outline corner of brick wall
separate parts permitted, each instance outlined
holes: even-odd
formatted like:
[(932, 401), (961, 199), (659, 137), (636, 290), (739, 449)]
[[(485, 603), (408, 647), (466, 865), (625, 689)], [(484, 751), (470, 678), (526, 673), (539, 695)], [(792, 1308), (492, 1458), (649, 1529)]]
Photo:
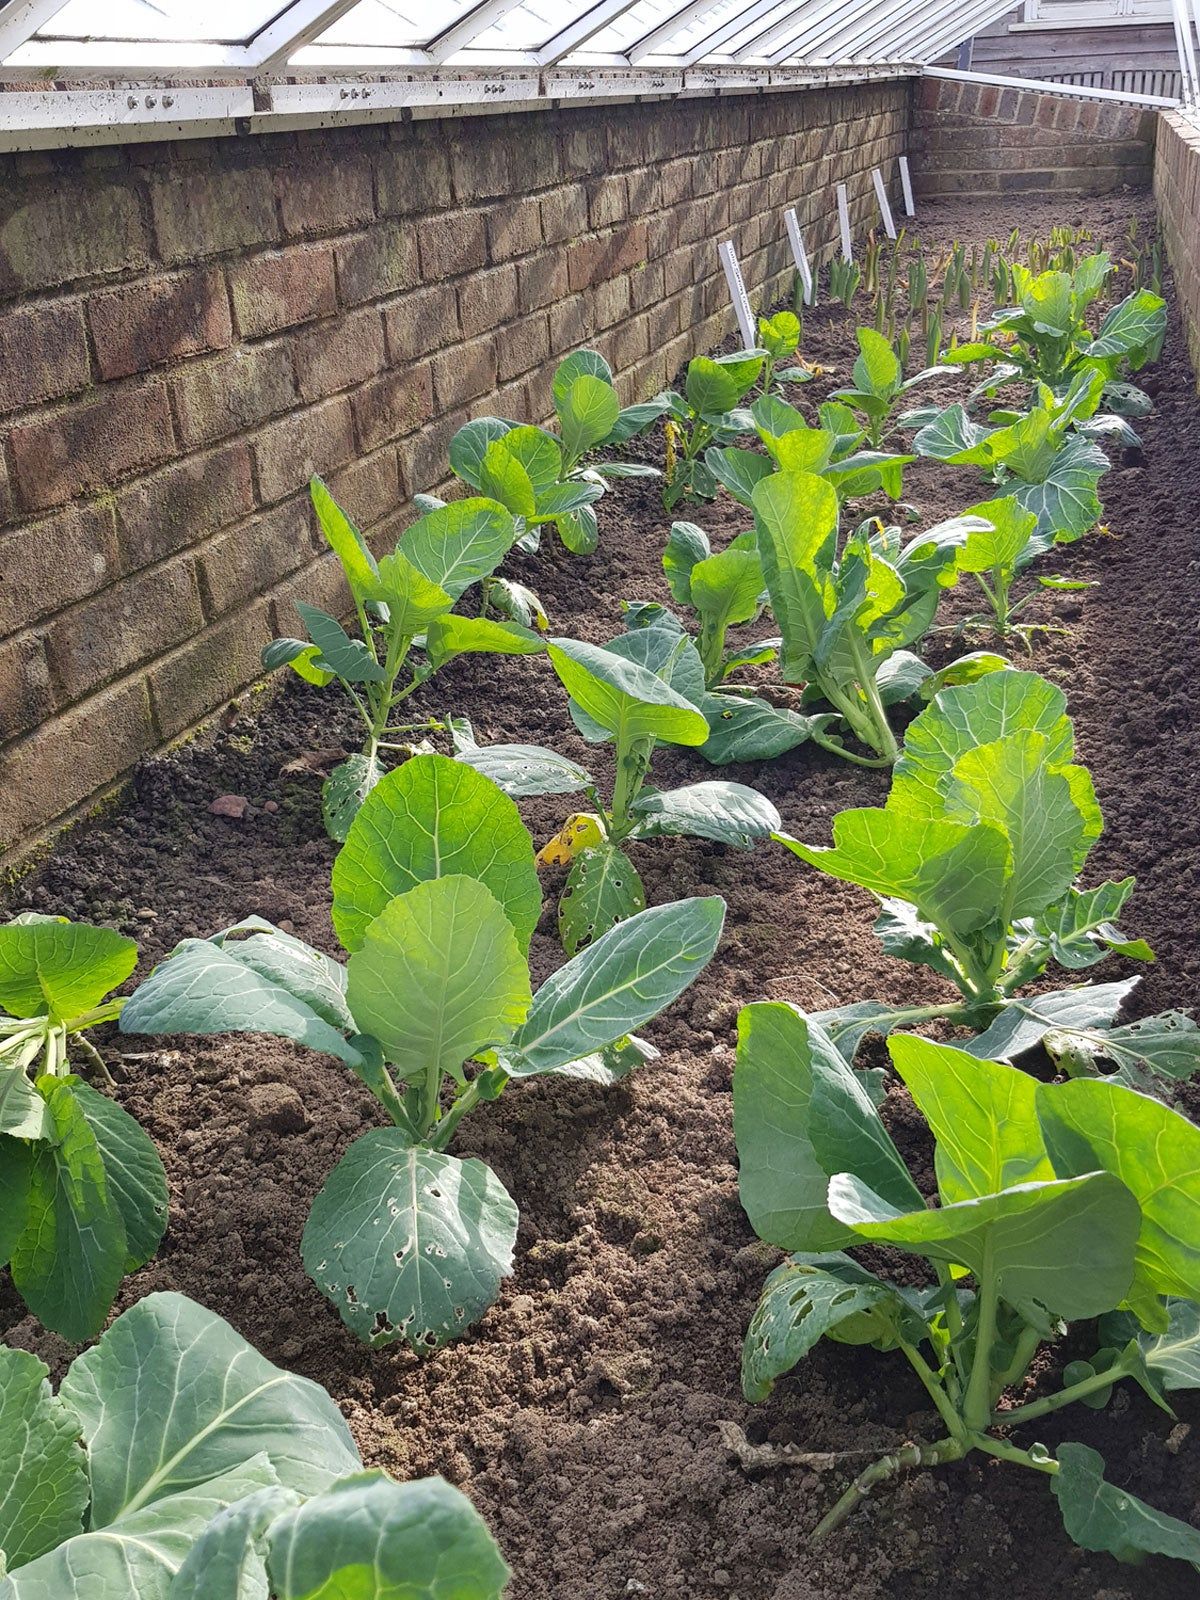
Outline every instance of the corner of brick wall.
[(318, 470), (378, 548), (395, 541), (414, 494), (445, 482), (450, 435), (474, 413), (545, 421), (556, 360), (585, 343), (603, 351), (625, 399), (657, 392), (689, 356), (720, 341), (734, 326), (715, 242), (732, 236), (754, 297), (780, 298), (792, 279), (781, 208), (795, 204), (815, 253), (826, 258), (837, 236), (833, 184), (846, 181), (858, 231), (876, 215), (869, 169), (878, 164), (894, 179), (910, 130), (911, 80), (839, 88), (412, 123), (0, 158), (0, 854), (13, 861), (61, 820), (90, 807), (146, 754), (191, 731), (259, 676), (259, 649), (275, 633), (294, 633), (296, 598), (342, 612), (347, 603), (336, 562), (322, 546), (307, 503), (306, 479)]
[(914, 120), (914, 177), (918, 192), (926, 196), (962, 195), (983, 197), (1024, 192), (1064, 195), (1101, 195), (1128, 187), (1148, 187), (1153, 170), (1156, 114), (1151, 110), (1051, 93), (927, 77), (920, 83)]
[(1200, 187), (1200, 131), (1181, 114), (1170, 110), (1160, 115), (1154, 174), (1154, 193), (1174, 283), (1181, 310), (1194, 374), (1200, 372)]

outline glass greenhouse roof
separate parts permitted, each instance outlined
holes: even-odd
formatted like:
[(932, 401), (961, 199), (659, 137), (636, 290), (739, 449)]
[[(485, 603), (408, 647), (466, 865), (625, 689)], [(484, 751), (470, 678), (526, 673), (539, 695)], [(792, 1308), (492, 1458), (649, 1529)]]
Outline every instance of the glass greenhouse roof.
[(357, 70), (589, 67), (682, 69), (709, 65), (754, 67), (925, 62), (934, 59), (988, 19), (1012, 7), (1012, 0), (790, 0), (566, 0), (233, 0), (10, 0), (0, 6), (0, 61), (5, 78), (54, 72), (56, 78), (131, 76), (140, 72), (253, 76)]

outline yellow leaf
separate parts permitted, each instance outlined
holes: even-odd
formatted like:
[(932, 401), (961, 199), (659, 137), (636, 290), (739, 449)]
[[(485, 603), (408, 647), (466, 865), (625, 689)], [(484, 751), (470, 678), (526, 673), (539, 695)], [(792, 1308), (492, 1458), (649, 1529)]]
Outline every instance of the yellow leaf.
[(597, 815), (588, 813), (576, 813), (567, 818), (560, 831), (550, 839), (536, 857), (539, 866), (552, 865), (567, 865), (582, 851), (602, 843), (604, 836), (602, 825)]

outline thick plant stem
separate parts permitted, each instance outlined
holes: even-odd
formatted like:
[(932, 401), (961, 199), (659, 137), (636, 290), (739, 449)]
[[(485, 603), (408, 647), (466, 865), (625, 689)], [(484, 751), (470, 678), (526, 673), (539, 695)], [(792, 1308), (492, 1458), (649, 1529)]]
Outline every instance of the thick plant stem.
[(993, 1414), (992, 1422), (1007, 1427), (1034, 1420), (1081, 1399), (1110, 1387), (1128, 1375), (1129, 1369), (1120, 1361), (1116, 1361), (1113, 1366), (1056, 1393), (1005, 1412)]
[(813, 1531), (809, 1540), (814, 1544), (821, 1542), (855, 1511), (875, 1488), (906, 1471), (935, 1466), (960, 1459), (967, 1451), (958, 1439), (946, 1438), (930, 1445), (910, 1444), (879, 1459), (859, 1474)]
[(610, 836), (615, 842), (624, 838), (632, 828), (633, 820), (630, 815), (630, 808), (636, 799), (648, 770), (652, 741), (648, 736), (639, 738), (623, 738), (618, 741), (616, 768), (611, 816)]
[(991, 1262), (991, 1243), (985, 1246), (983, 1266), (978, 1278), (981, 1283), (974, 1359), (963, 1406), (963, 1422), (971, 1432), (981, 1432), (990, 1424), (992, 1404), (991, 1354), (995, 1339), (998, 1298), (996, 1281)]

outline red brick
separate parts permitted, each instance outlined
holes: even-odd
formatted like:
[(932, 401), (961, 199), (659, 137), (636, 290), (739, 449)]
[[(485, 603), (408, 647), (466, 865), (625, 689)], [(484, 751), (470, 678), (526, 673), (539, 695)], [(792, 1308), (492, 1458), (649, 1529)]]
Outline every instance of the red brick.
[[(540, 198), (540, 221), (542, 238), (546, 244), (558, 243), (574, 237), (588, 227), (588, 195), (581, 185), (575, 184), (551, 190)], [(623, 207), (625, 198), (624, 179), (619, 179), (621, 192), (619, 204)], [(622, 209), (619, 214), (622, 218), (625, 213)]]
[(376, 158), (378, 203), (380, 215), (406, 216), (450, 206), (453, 202), (449, 159), (445, 152), (415, 138), (412, 124), (397, 126), (394, 133), (405, 142), (380, 152)]
[(361, 529), (372, 529), (393, 514), (401, 504), (400, 483), (395, 449), (385, 447), (368, 456), (358, 459), (331, 477), (330, 488), (336, 501)]
[(506, 328), (497, 343), (498, 359), (498, 377), (501, 382), (506, 382), (517, 376), (533, 371), (549, 361), (550, 351), (549, 320), (546, 312), (540, 312)]
[(116, 497), (122, 571), (131, 572), (160, 560), (249, 514), (254, 508), (254, 494), (249, 446), (240, 441), (205, 455), (191, 457), (131, 485)]
[(316, 605), (336, 617), (345, 617), (353, 607), (342, 567), (332, 551), (324, 548), (324, 553), (271, 590), (265, 597), (270, 605), (274, 635), (294, 636), (300, 622), (294, 607), (297, 600)]
[(363, 386), (352, 398), (359, 448), (364, 452), (373, 450), (412, 431), (430, 418), (433, 408), (432, 372), (428, 361), (417, 365), (408, 364), (388, 372), (374, 382)]
[(312, 559), (315, 545), (310, 524), (314, 521), (307, 492), (295, 496), (256, 518), (225, 530), (203, 547), (198, 557), (205, 614), (212, 620), (248, 602)]
[(421, 226), (418, 237), (422, 277), (428, 283), (436, 283), (446, 278), (482, 268), (487, 262), (487, 244), (482, 214), (478, 212), (458, 211), (427, 219)]
[(304, 486), (315, 472), (325, 475), (348, 461), (355, 454), (349, 399), (343, 396), (293, 414), (271, 425), (253, 444), (260, 490), (265, 502), (269, 504), (285, 498)]
[(92, 599), (55, 619), (45, 637), (54, 675), (67, 703), (71, 703), (193, 634), (203, 623), (194, 567), (190, 560), (180, 560), (117, 582)]
[(457, 290), (460, 329), (467, 338), (502, 326), (518, 315), (518, 275), (515, 265), (507, 264), (499, 268), (469, 276), (460, 283)]
[(302, 164), (282, 166), (276, 171), (276, 188), (284, 231), (290, 236), (328, 233), (370, 222), (375, 214), (371, 168), (366, 160), (333, 161), (319, 153)]
[(149, 244), (135, 190), (109, 181), (97, 186), (56, 182), (52, 184), (23, 182), (8, 185), (0, 203), (0, 295), (53, 286), (57, 288), (77, 280), (143, 268), (150, 260)]
[(219, 625), (206, 628), (197, 637), (152, 667), (147, 677), (159, 738), (172, 739), (198, 724), (262, 675), (261, 652), (272, 636), (266, 602), (236, 612)]
[(149, 280), (105, 292), (90, 299), (87, 312), (102, 379), (122, 378), (176, 358), (227, 347), (233, 334), (224, 279), (219, 271), (202, 269)]
[(172, 389), (182, 440), (188, 446), (204, 445), (257, 425), (295, 404), (296, 394), (290, 351), (285, 340), (267, 344), (238, 347), (214, 361), (192, 367), (172, 380)]
[(239, 334), (245, 339), (261, 336), (334, 312), (337, 303), (332, 249), (327, 245), (293, 247), (280, 252), (267, 252), (230, 265), (229, 282)]
[(392, 361), (398, 364), (418, 358), (455, 339), (458, 334), (458, 312), (454, 289), (448, 285), (439, 285), (420, 290), (406, 296), (386, 308), (384, 318), (389, 351)]
[(343, 305), (354, 305), (415, 287), (421, 281), (416, 233), (410, 225), (379, 224), (369, 232), (339, 244), (336, 251), (338, 281)]
[(175, 448), (165, 386), (156, 383), (120, 392), (58, 412), (54, 416), (15, 428), (9, 437), (21, 501), (29, 508), (42, 509), (62, 504), (80, 494), (106, 489), (116, 480), (169, 459)]
[(0, 850), (4, 852), (111, 785), (130, 768), (155, 742), (145, 681), (141, 680), (119, 684), (60, 718), (46, 723), (0, 756), (0, 790), (5, 796), (0, 811)]
[(118, 564), (115, 519), (111, 505), (99, 506), (75, 506), (0, 537), (0, 637), (90, 595), (114, 579)]
[(0, 316), (0, 410), (11, 411), (32, 403), (56, 399), (84, 388), (89, 382), (89, 359), (80, 303), (65, 300), (7, 312)]
[(480, 200), (519, 191), (524, 187), (520, 152), (514, 148), (516, 141), (502, 133), (498, 136), (480, 138), (477, 133), (469, 139), (452, 141), (450, 155), (455, 197), (458, 202)]
[(497, 371), (497, 355), (493, 338), (483, 337), (436, 353), (431, 362), (436, 406), (444, 412), (489, 392), (495, 386)]
[(561, 300), (569, 291), (567, 264), (563, 251), (553, 250), (519, 263), (518, 274), (520, 305), (521, 312), (531, 312)]
[(296, 336), (294, 348), (295, 367), (300, 395), (306, 401), (321, 399), (372, 378), (382, 371), (387, 361), (383, 322), (377, 309), (366, 310), (325, 322)]
[(541, 204), (534, 196), (522, 196), (490, 211), (487, 218), (488, 246), (492, 262), (497, 264), (518, 257), (527, 255), (539, 248), (543, 241)]
[(174, 264), (278, 240), (280, 235), (270, 174), (265, 168), (225, 168), (199, 172), (176, 168), (153, 182), (150, 192), (156, 233), (164, 262)]
[(53, 696), (49, 669), (42, 640), (29, 633), (0, 643), (0, 745), (42, 723), (53, 712)]
[(568, 280), (572, 290), (580, 290), (629, 270), (644, 260), (647, 254), (647, 233), (645, 223), (638, 222), (578, 241), (568, 250)]

